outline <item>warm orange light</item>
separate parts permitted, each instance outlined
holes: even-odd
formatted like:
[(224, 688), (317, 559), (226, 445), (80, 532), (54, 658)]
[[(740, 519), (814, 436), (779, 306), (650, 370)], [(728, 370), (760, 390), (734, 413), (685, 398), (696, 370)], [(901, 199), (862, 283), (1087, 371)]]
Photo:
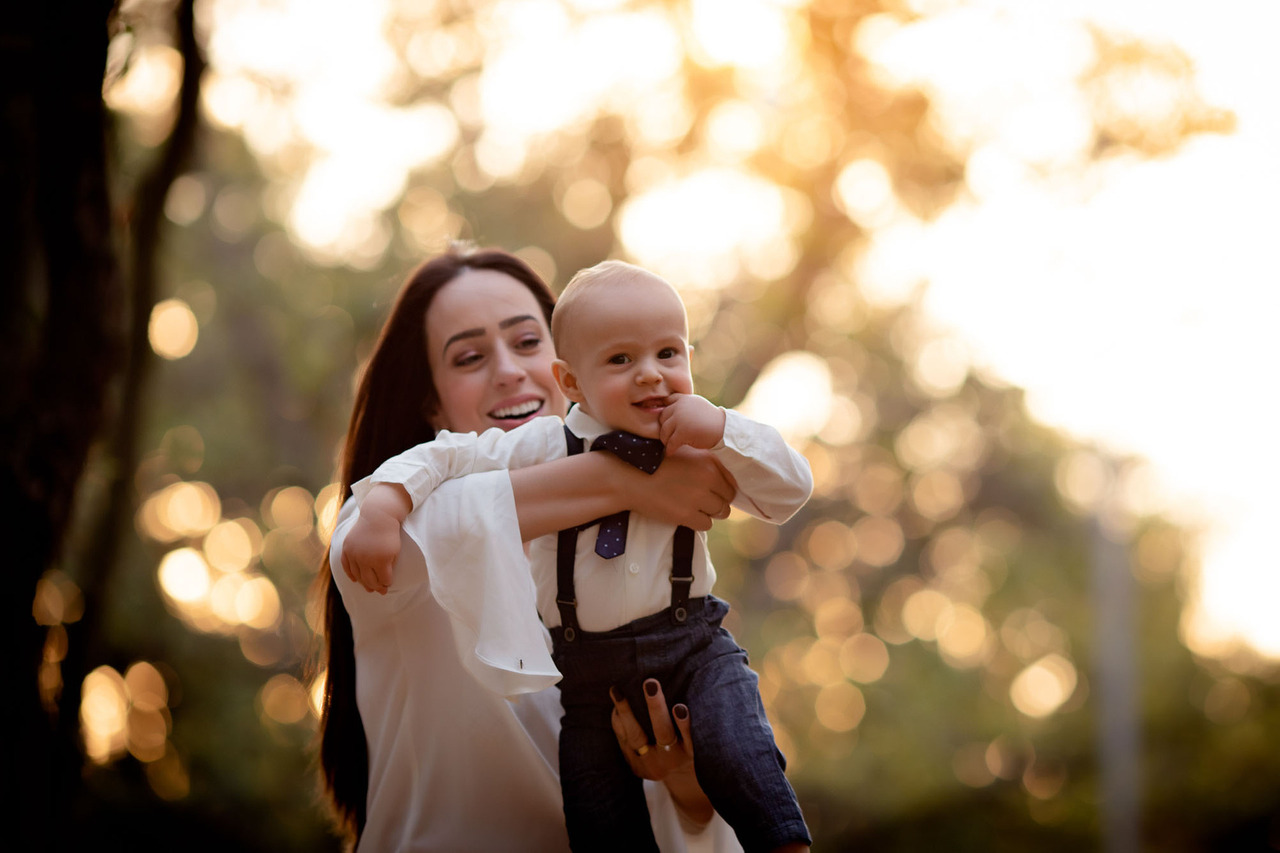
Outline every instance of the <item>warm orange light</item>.
[(281, 489), (269, 496), (264, 506), (263, 519), (274, 528), (291, 528), (314, 524), (316, 505), (315, 498), (305, 489), (299, 486), (292, 486)]
[(174, 298), (161, 301), (154, 306), (150, 317), (148, 333), (152, 349), (163, 358), (173, 360), (186, 356), (193, 350), (198, 338), (198, 325), (194, 313), (184, 300)]
[(765, 571), (765, 584), (772, 596), (781, 601), (792, 601), (799, 598), (804, 593), (809, 577), (809, 566), (803, 558), (791, 551), (785, 551), (774, 556), (767, 565)]
[(298, 723), (308, 715), (310, 699), (307, 691), (297, 679), (290, 675), (282, 673), (272, 677), (263, 687), (259, 694), (262, 714), (265, 718), (275, 722), (287, 725)]
[(883, 677), (889, 665), (889, 654), (886, 644), (877, 637), (868, 633), (858, 633), (846, 640), (841, 647), (839, 657), (841, 667), (846, 676), (855, 681), (865, 684), (873, 683)]
[(841, 681), (822, 687), (815, 701), (815, 715), (819, 723), (832, 731), (839, 732), (849, 731), (859, 725), (866, 713), (865, 699), (860, 689), (847, 681)]
[(1039, 718), (1052, 714), (1069, 698), (1076, 688), (1077, 674), (1075, 667), (1069, 660), (1058, 654), (1050, 654), (1042, 658), (1019, 673), (1011, 684), (1009, 695), (1016, 709), (1027, 716)]
[(129, 702), (127, 688), (123, 679), (117, 671), (108, 666), (100, 666), (85, 677), (82, 687), (80, 719), (86, 754), (96, 764), (106, 764), (124, 751), (127, 739)]
[(166, 596), (181, 605), (203, 601), (209, 594), (211, 584), (208, 567), (201, 553), (191, 548), (180, 548), (169, 552), (162, 558), (158, 572), (159, 583)]

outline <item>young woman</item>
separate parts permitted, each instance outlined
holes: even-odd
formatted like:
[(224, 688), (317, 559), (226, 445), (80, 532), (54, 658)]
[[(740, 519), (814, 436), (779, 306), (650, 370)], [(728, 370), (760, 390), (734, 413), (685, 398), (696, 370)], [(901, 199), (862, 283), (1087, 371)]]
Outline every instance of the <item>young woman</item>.
[[(648, 477), (609, 454), (587, 454), (517, 471), (472, 475), (437, 491), (418, 512), (417, 538), (399, 547), (393, 578), (383, 578), (373, 594), (355, 582), (356, 568), (343, 565), (343, 543), (356, 515), (350, 504), (342, 512), (318, 582), (323, 588), (327, 674), (321, 725), (321, 761), (324, 781), (341, 826), (362, 850), (567, 850), (556, 764), (560, 710), (558, 693), (544, 673), (492, 665), (492, 633), (502, 614), (489, 605), (506, 589), (531, 584), (526, 566), (491, 565), (485, 558), (492, 537), (532, 538), (625, 509), (702, 530), (727, 513), (735, 489), (710, 456), (684, 448)], [(537, 415), (565, 415), (566, 405), (550, 372), (555, 355), (548, 330), (554, 296), (528, 265), (503, 251), (447, 252), (411, 274), (378, 340), (357, 392), (341, 466), (343, 495), (387, 458), (434, 437), (436, 430), (515, 429)], [(615, 736), (638, 775), (663, 783), (646, 785), (656, 834), (664, 849), (681, 850), (692, 837), (703, 849), (734, 850), (732, 832), (713, 813), (694, 776), (688, 747), (654, 750), (624, 702), (614, 715)], [(649, 688), (648, 708), (658, 743), (677, 741), (661, 689)], [(687, 729), (688, 709), (676, 706), (677, 725)]]

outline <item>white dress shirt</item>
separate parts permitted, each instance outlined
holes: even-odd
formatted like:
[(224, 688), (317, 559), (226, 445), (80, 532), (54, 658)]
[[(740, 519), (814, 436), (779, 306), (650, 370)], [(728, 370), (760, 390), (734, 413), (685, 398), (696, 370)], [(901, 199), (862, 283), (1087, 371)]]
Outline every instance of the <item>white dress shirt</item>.
[[(554, 417), (539, 418), (508, 433), (496, 428), (480, 434), (440, 431), (434, 440), (417, 446), (383, 463), (373, 474), (353, 487), (358, 500), (376, 483), (400, 483), (407, 489), (415, 508), (443, 482), (472, 472), (529, 466), (568, 455), (563, 428), (565, 424), (588, 444), (609, 429), (575, 406), (564, 422)], [(596, 526), (579, 532), (575, 573), (578, 624), (585, 631), (607, 631), (669, 607), (671, 595), (670, 575), (675, 527), (631, 512), (624, 554), (607, 560), (594, 553)], [(779, 524), (787, 520), (808, 500), (813, 485), (807, 460), (787, 444), (776, 430), (727, 409), (723, 440), (710, 451), (736, 479), (739, 490), (733, 505), (755, 516)], [(556, 601), (556, 535), (549, 535), (531, 542), (529, 555), (539, 614), (548, 628), (561, 624)], [(705, 532), (696, 536), (690, 597), (706, 596), (712, 589), (716, 575), (707, 553)]]

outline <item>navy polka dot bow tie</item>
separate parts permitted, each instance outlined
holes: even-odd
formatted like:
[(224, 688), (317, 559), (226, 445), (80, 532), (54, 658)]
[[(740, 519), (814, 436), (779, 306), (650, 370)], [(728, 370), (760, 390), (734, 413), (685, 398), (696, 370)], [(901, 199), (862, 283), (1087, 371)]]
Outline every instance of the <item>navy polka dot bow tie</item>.
[[(591, 451), (602, 450), (612, 453), (645, 473), (652, 474), (662, 462), (665, 447), (660, 440), (644, 438), (627, 432), (615, 431), (601, 435), (592, 443)], [(602, 558), (609, 559), (624, 553), (628, 524), (629, 512), (625, 511), (601, 518), (594, 551)]]

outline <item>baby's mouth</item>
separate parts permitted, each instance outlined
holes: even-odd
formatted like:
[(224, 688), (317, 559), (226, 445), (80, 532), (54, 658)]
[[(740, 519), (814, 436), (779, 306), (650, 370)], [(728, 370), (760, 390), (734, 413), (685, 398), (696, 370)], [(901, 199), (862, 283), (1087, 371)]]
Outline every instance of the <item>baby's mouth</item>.
[(499, 408), (491, 411), (488, 416), (496, 420), (517, 420), (526, 418), (538, 412), (544, 404), (543, 400), (534, 399), (516, 405)]
[(667, 397), (649, 397), (632, 404), (636, 407), (649, 410), (662, 409), (667, 405)]

